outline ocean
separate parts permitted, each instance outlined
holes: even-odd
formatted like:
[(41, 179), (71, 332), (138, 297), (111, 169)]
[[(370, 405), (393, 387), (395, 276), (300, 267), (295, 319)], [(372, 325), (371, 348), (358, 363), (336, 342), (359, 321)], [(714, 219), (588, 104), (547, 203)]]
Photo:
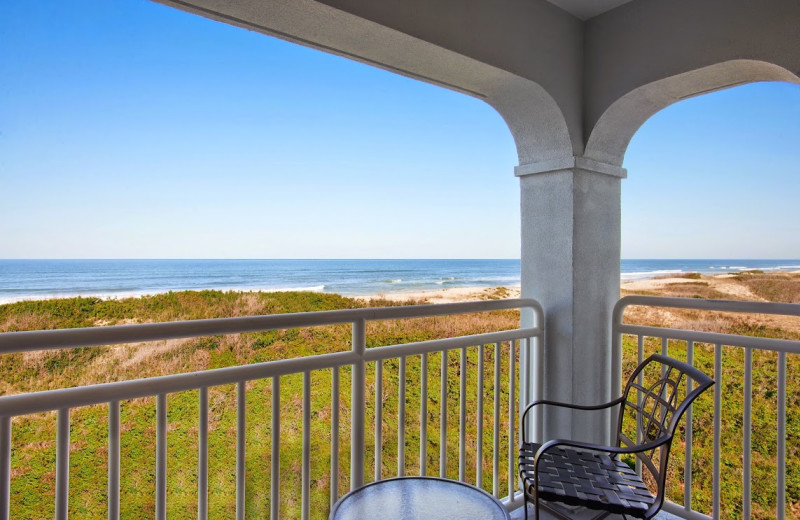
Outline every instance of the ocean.
[[(173, 291), (206, 289), (283, 291), (296, 290), (336, 293), (347, 296), (362, 296), (393, 292), (409, 292), (455, 287), (518, 287), (520, 283), (520, 261), (504, 259), (492, 260), (422, 260), (165, 260), (0, 260), (0, 305), (23, 300), (78, 296), (117, 298)], [(622, 259), (621, 266), (621, 280), (639, 279), (685, 272), (712, 274), (757, 269), (767, 271), (800, 270), (800, 260), (646, 260)]]

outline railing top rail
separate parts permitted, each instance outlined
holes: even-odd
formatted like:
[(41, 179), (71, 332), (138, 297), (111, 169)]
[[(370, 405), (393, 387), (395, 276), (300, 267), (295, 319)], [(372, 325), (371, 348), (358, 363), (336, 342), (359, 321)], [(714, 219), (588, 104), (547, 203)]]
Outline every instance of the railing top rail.
[(345, 351), (298, 358), (271, 361), (185, 373), (59, 389), (0, 396), (0, 417), (7, 416), (25, 415), (56, 410), (63, 408), (71, 408), (179, 392), (252, 380), (286, 375), (311, 370), (330, 368), (354, 363), (359, 357), (351, 351)]
[(366, 350), (364, 357), (367, 362), (399, 357), (454, 349), (459, 348), (532, 338), (542, 336), (542, 329), (538, 327), (514, 329), (466, 336), (455, 337), (375, 347)]
[(793, 316), (800, 316), (800, 304), (725, 300), (650, 296), (636, 295), (622, 297), (615, 305), (613, 313), (613, 325), (621, 325), (625, 309), (630, 306), (645, 306), (675, 308), (712, 311)]
[(114, 326), (0, 333), (0, 354), (31, 351), (102, 345), (109, 345), (194, 337), (349, 323), (359, 320), (374, 321), (425, 317), (513, 309), (530, 309), (534, 316), (534, 324), (541, 326), (543, 314), (542, 306), (534, 299), (505, 299), (499, 300), (389, 307), (383, 307), (226, 318)]
[(697, 343), (715, 344), (781, 352), (800, 354), (800, 341), (729, 334), (670, 328), (623, 324), (616, 328), (617, 333), (637, 335), (660, 338), (668, 338), (677, 340), (690, 341)]

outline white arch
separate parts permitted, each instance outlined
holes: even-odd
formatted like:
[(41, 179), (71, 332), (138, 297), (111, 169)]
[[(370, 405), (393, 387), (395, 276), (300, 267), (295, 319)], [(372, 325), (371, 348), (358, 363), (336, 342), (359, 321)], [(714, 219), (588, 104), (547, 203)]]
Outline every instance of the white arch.
[(573, 144), (564, 115), (554, 99), (544, 88), (533, 82), (504, 72), (504, 80), (493, 86), (485, 101), (497, 110), (508, 126), (515, 141), (520, 164), (570, 157), (574, 155)]
[(781, 66), (762, 61), (750, 60), (733, 60), (701, 68), (657, 81), (637, 88), (615, 101), (602, 115), (592, 130), (587, 143), (585, 157), (610, 164), (621, 165), (630, 140), (643, 123), (654, 114), (672, 104), (684, 99), (726, 88), (759, 81), (784, 81), (800, 84), (800, 77)]

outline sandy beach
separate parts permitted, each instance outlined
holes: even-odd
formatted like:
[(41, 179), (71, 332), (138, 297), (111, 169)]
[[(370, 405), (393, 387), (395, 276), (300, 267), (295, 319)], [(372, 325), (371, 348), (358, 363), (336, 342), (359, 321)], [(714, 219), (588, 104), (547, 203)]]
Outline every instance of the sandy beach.
[(430, 290), (381, 293), (360, 298), (367, 301), (374, 301), (379, 300), (396, 302), (419, 301), (424, 301), (428, 303), (451, 303), (469, 301), (514, 298), (520, 298), (520, 288), (494, 287), (459, 287), (457, 288), (447, 288), (435, 290)]
[[(718, 274), (716, 275), (704, 275), (700, 279), (688, 278), (684, 276), (650, 278), (621, 281), (621, 291), (622, 295), (629, 293), (652, 292), (659, 293), (675, 285), (682, 285), (701, 284), (732, 299), (754, 301), (765, 301), (762, 297), (758, 296), (745, 286), (731, 281), (735, 274)], [(395, 302), (422, 301), (429, 303), (446, 303), (507, 298), (520, 298), (521, 291), (519, 287), (459, 287), (433, 290), (386, 292), (359, 298), (368, 301), (382, 300)], [(800, 274), (800, 270), (785, 272), (792, 274)]]
[(729, 281), (735, 275), (725, 274), (705, 276), (698, 280), (682, 277), (659, 278), (625, 281), (621, 284), (621, 288), (623, 295), (627, 292), (640, 292), (647, 291), (660, 292), (672, 285), (679, 284), (703, 284), (710, 288), (735, 299), (753, 301), (764, 301), (764, 299), (755, 294), (746, 287), (740, 284), (733, 283)]

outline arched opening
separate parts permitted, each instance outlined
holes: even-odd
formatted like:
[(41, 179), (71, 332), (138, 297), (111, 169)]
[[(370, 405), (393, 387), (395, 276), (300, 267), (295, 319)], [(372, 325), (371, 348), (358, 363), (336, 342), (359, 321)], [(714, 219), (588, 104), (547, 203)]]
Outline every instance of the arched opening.
[[(622, 184), (622, 223), (623, 295), (647, 295), (747, 302), (800, 303), (800, 241), (800, 209), (795, 201), (800, 190), (800, 151), (795, 144), (800, 133), (800, 86), (793, 82), (754, 82), (685, 99), (658, 111), (637, 130), (624, 154), (629, 176)], [(692, 440), (690, 484), (677, 478), (669, 482), (668, 499), (679, 504), (688, 496), (692, 509), (707, 514), (773, 518), (777, 509), (797, 507), (798, 487), (790, 482), (780, 491), (780, 474), (777, 394), (781, 393), (776, 352), (717, 345), (648, 338), (641, 343), (644, 356), (667, 349), (672, 356), (683, 359), (691, 355), (695, 365), (714, 375), (722, 402), (718, 417), (723, 427), (719, 447), (722, 472), (714, 473), (713, 433), (708, 428)], [(795, 339), (800, 331), (798, 318), (650, 307), (629, 312), (628, 320), (659, 327), (725, 334)], [(708, 402), (696, 406), (695, 424), (710, 424), (716, 413)], [(623, 346), (623, 361), (634, 365), (639, 347), (631, 338)], [(670, 461), (672, 475), (683, 475), (684, 445), (675, 451), (677, 461)], [(789, 455), (784, 464), (789, 475), (800, 465), (796, 456)], [(750, 393), (746, 381), (750, 370), (755, 383)], [(627, 258), (631, 281), (625, 283)], [(721, 375), (713, 365), (718, 353)], [(789, 415), (790, 430), (797, 420)]]
[(641, 125), (654, 114), (670, 105), (687, 98), (742, 84), (759, 81), (785, 81), (800, 84), (800, 79), (797, 75), (778, 65), (762, 61), (748, 60), (732, 60), (676, 75), (635, 89), (617, 100), (604, 112), (592, 129), (587, 141), (585, 156), (592, 159), (612, 164), (621, 164), (630, 140)]
[[(4, 167), (6, 201), (0, 209), (0, 220), (16, 223), (4, 237), (0, 257), (202, 258), (418, 258), (517, 258), (519, 246), (518, 185), (512, 174), (518, 156), (505, 124), (491, 108), (477, 99), (345, 59), (146, 2), (130, 2), (124, 5), (90, 10), (90, 17), (78, 20), (79, 6), (55, 6), (49, 15), (42, 10), (15, 13), (19, 20), (7, 41), (20, 52), (9, 52), (10, 93), (4, 96), (5, 139), (9, 142)], [(58, 211), (59, 219), (19, 218), (22, 214), (44, 215)], [(521, 153), (529, 153), (536, 143), (523, 143)], [(33, 95), (38, 89), (52, 94)], [(467, 228), (471, 240), (462, 240)]]
[[(472, 257), (517, 259), (519, 236), (517, 181), (511, 174), (517, 153), (501, 119), (487, 106), (472, 98), (147, 3), (91, 5), (89, 11), (54, 2), (48, 10), (14, 18), (19, 44), (8, 53), (19, 60), (3, 65), (24, 69), (0, 108), (13, 153), (3, 156), (3, 197), (0, 220), (8, 225), (0, 256), (105, 258), (200, 257)], [(117, 406), (123, 430), (121, 497), (123, 512), (170, 508), (169, 515), (193, 515), (200, 496), (195, 447), (197, 417), (203, 410), (195, 392), (175, 397)], [(313, 349), (283, 352), (285, 344), (267, 333), (253, 345), (214, 337), (206, 341), (133, 346), (143, 352), (132, 361), (122, 349), (98, 352), (80, 385), (119, 377), (119, 366), (127, 379), (235, 365), (350, 348), (345, 337), (321, 338), (302, 333)], [(267, 381), (253, 382), (245, 404), (246, 381), (210, 389), (212, 431), (210, 435), (211, 513), (230, 515), (246, 487), (229, 478), (238, 463), (230, 442), (236, 391), (249, 411), (248, 481), (249, 511), (265, 516), (269, 441), (262, 437), (269, 405)], [(105, 471), (86, 459), (103, 450), (107, 440), (95, 437), (82, 410), (71, 415), (73, 432), (88, 448), (72, 455), (71, 502), (105, 515)], [(294, 373), (282, 380), (283, 402), (271, 408), (273, 419), (285, 407), (283, 433), (281, 449), (285, 517), (299, 517), (300, 496), (294, 486), (300, 462), (298, 398), (304, 390)], [(20, 442), (35, 461), (32, 469), (12, 470), (34, 485), (12, 481), (14, 514), (51, 517), (51, 492), (52, 472), (36, 458), (49, 455), (24, 438)], [(319, 454), (313, 451), (314, 517), (327, 515), (329, 447), (314, 435)], [(152, 471), (156, 448), (166, 444), (143, 431), (169, 405), (169, 486)], [(322, 309), (335, 299), (308, 298), (311, 308), (283, 306), (246, 293), (243, 306), (233, 305), (232, 314), (272, 314)], [(332, 371), (314, 375), (314, 416), (328, 416)], [(68, 372), (82, 361), (55, 357), (52, 366), (68, 369), (51, 378), (24, 377), (55, 386), (75, 385)], [(279, 70), (293, 79), (282, 87), (270, 70)], [(94, 409), (103, 425), (115, 406)], [(167, 488), (168, 499), (160, 502), (152, 481)], [(33, 319), (46, 319), (46, 302), (32, 311)], [(167, 312), (154, 319), (170, 320), (196, 318)], [(150, 422), (131, 425), (128, 414), (138, 414)], [(88, 326), (121, 323), (93, 317)], [(348, 367), (340, 385), (346, 389), (353, 372)], [(467, 376), (450, 371), (453, 387)], [(171, 275), (158, 264), (151, 269), (156, 276)], [(259, 289), (244, 283), (222, 289)], [(50, 99), (42, 92), (57, 86), (57, 95)], [(409, 361), (409, 371), (419, 371), (417, 358)], [(146, 485), (128, 485), (142, 474)], [(110, 351), (115, 361), (96, 362)], [(38, 424), (30, 430), (56, 434)], [(8, 419), (0, 436), (8, 441)], [(178, 362), (159, 363), (161, 354)], [(387, 384), (403, 377), (387, 374)], [(91, 297), (85, 306), (103, 304)]]
[(800, 217), (795, 201), (800, 188), (800, 153), (795, 144), (800, 127), (800, 85), (788, 83), (753, 83), (684, 100), (655, 113), (633, 136), (624, 158), (630, 176), (622, 184), (623, 203), (622, 258), (795, 258), (800, 256), (797, 241), (789, 238), (798, 234)]

